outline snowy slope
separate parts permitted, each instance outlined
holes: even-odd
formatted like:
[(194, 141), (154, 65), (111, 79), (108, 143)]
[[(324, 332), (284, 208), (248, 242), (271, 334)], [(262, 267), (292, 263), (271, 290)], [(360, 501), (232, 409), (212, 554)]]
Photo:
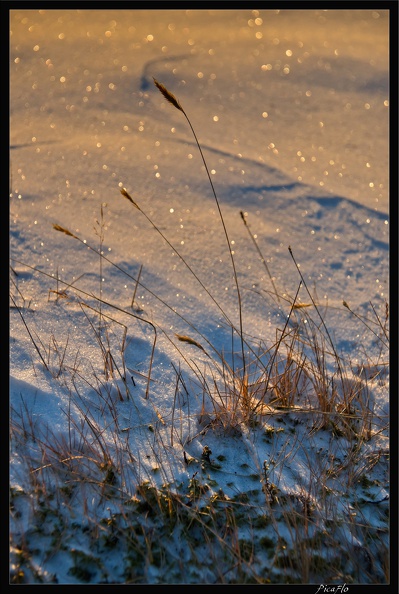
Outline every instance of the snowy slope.
[[(266, 481), (264, 460), (270, 461), (270, 481), (285, 495), (308, 493), (325, 525), (324, 508), (311, 469), (326, 469), (322, 451), (342, 461), (354, 445), (344, 438), (331, 442), (326, 431), (312, 432), (312, 422), (297, 413), (278, 432), (274, 413), (262, 421), (270, 440), (238, 419), (239, 432), (231, 434), (209, 427), (216, 409), (204, 391), (224, 359), (242, 367), (241, 344), (236, 331), (232, 358), (232, 330), (240, 325), (236, 285), (220, 215), (196, 141), (182, 112), (167, 103), (154, 85), (153, 77), (177, 97), (196, 133), (216, 192), (233, 253), (242, 304), (243, 333), (253, 351), (274, 345), (284, 326), (301, 280), (289, 246), (318, 310), (303, 285), (296, 301), (311, 306), (292, 314), (290, 323), (316, 323), (332, 355), (320, 314), (346, 371), (362, 412), (373, 410), (373, 438), (363, 442), (362, 459), (354, 460), (351, 472), (365, 473), (365, 460), (374, 460), (373, 496), (380, 501), (389, 493), (384, 463), (388, 446), (388, 339), (384, 325), (389, 289), (388, 198), (388, 10), (18, 10), (10, 12), (10, 250), (12, 270), (10, 288), (10, 391), (12, 415), (11, 486), (26, 494), (34, 487), (26, 467), (54, 490), (69, 484), (62, 451), (73, 475), (98, 455), (109, 455), (122, 493), (132, 495), (140, 482), (185, 484), (198, 474), (206, 481), (207, 447), (224, 461), (216, 483), (229, 497), (246, 492)], [(10, 525), (15, 549), (30, 537), (32, 581), (56, 576), (59, 583), (81, 583), (66, 551), (46, 552), (48, 533), (38, 537), (36, 507), (21, 506)], [(78, 526), (120, 512), (121, 503), (78, 493), (66, 505)], [(89, 581), (123, 581), (123, 568), (117, 553), (98, 571), (88, 570)], [(357, 480), (343, 470), (330, 488), (337, 494), (345, 492), (352, 503), (360, 498)], [(70, 520), (64, 534), (69, 550), (91, 550)], [(359, 581), (384, 582), (383, 563), (377, 560), (374, 572), (368, 568)], [(351, 547), (365, 547), (361, 536), (345, 526), (340, 537)], [(162, 583), (169, 579), (149, 564), (141, 583)], [(334, 506), (335, 513), (351, 518), (347, 500)], [(315, 397), (310, 379), (300, 394), (311, 402)], [(384, 522), (374, 510), (367, 522), (382, 529)], [(198, 582), (213, 580), (205, 561)], [(252, 233), (277, 289), (278, 296), (248, 230)], [(336, 379), (333, 357), (326, 357), (327, 372)], [(249, 365), (249, 382), (265, 380)], [(125, 187), (139, 209), (120, 194)], [(77, 237), (54, 230), (54, 223)], [(105, 328), (96, 334), (101, 314)], [(176, 334), (196, 342), (178, 341)], [(195, 460), (187, 467), (186, 455)], [(290, 535), (281, 523), (281, 534)]]

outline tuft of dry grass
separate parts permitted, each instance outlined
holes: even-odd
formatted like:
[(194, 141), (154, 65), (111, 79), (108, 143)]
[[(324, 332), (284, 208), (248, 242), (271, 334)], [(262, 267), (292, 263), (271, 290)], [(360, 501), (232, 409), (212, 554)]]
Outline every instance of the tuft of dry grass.
[[(60, 224), (53, 227), (99, 257), (100, 279), (106, 263), (133, 283), (132, 310), (138, 287), (150, 294), (190, 330), (173, 334), (159, 324), (103, 298), (102, 288), (98, 296), (57, 277), (54, 293), (61, 312), (66, 306), (64, 294), (76, 305), (81, 324), (96, 349), (91, 374), (82, 373), (78, 356), (68, 338), (42, 337), (16, 300), (23, 298), (15, 281), (16, 296), (10, 295), (41, 363), (68, 396), (67, 430), (61, 434), (33, 416), (22, 397), (19, 409), (12, 409), (11, 430), (12, 447), (17, 451), (30, 482), (30, 493), (12, 493), (12, 512), (15, 523), (28, 505), (40, 539), (53, 538), (48, 556), (65, 547), (73, 558), (72, 575), (81, 582), (108, 580), (107, 554), (100, 560), (84, 552), (117, 549), (122, 573), (115, 578), (120, 583), (144, 584), (163, 579), (176, 583), (256, 584), (350, 582), (366, 578), (367, 583), (381, 583), (388, 577), (388, 533), (373, 528), (359, 501), (348, 503), (345, 493), (362, 481), (366, 487), (371, 468), (384, 464), (388, 453), (382, 449), (365, 456), (372, 439), (389, 431), (389, 420), (384, 418), (371, 398), (371, 361), (359, 372), (338, 354), (324, 316), (308, 288), (290, 247), (289, 251), (300, 278), (295, 297), (288, 299), (280, 295), (243, 212), (239, 212), (273, 287), (272, 299), (277, 300), (286, 321), (270, 344), (249, 335), (243, 327), (243, 307), (235, 264), (225, 223), (202, 150), (188, 117), (176, 97), (154, 78), (155, 85), (167, 101), (184, 114), (197, 142), (217, 205), (232, 264), (239, 311), (239, 325), (232, 322), (222, 304), (217, 301), (194, 270), (124, 187), (120, 193), (141, 213), (178, 256), (221, 313), (232, 336), (231, 350), (220, 351), (192, 321), (169, 305), (141, 281), (141, 270), (134, 276), (103, 254), (103, 208), (96, 232), (100, 241), (99, 251)], [(232, 480), (233, 496), (228, 496), (217, 483), (223, 475), (223, 459), (202, 442), (207, 436), (218, 445), (231, 436), (246, 452), (245, 475), (257, 487), (241, 494)], [(175, 374), (169, 406), (160, 407), (151, 391), (158, 332), (174, 347), (178, 363), (170, 362)], [(144, 373), (128, 368), (127, 336), (132, 327), (151, 329), (149, 363)], [(13, 549), (20, 552), (13, 576), (13, 582), (44, 579), (32, 562), (33, 531), (28, 530)], [(343, 306), (381, 342), (381, 361), (389, 343), (387, 305), (383, 321), (372, 305), (373, 319), (358, 316), (344, 301)], [(86, 551), (70, 548), (66, 541), (77, 500), (87, 526), (75, 527)], [(295, 460), (299, 452), (305, 461), (296, 477), (296, 491), (284, 486), (285, 476), (295, 476)], [(318, 438), (325, 430), (330, 438), (327, 451), (322, 452)], [(44, 281), (54, 282), (53, 276), (24, 263)], [(259, 442), (270, 444), (267, 459), (260, 459)], [(146, 382), (142, 403), (134, 379)], [(301, 287), (306, 289), (310, 303), (298, 302)], [(234, 346), (234, 336), (240, 340), (239, 353)], [(54, 301), (47, 301), (47, 307), (55, 307)], [(194, 449), (201, 444), (202, 454)], [(266, 551), (268, 562), (262, 563)]]

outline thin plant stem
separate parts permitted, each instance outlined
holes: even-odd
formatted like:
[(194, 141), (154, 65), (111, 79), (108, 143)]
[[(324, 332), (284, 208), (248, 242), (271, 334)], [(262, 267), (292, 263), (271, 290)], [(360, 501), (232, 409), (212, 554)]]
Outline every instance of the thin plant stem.
[(288, 249), (291, 256), (299, 274), (303, 284), (308, 294), (317, 313), (326, 332), (328, 338), (336, 360), (339, 372), (341, 379), (342, 385), (344, 385), (343, 371), (342, 370), (340, 359), (337, 353), (333, 342), (331, 336), (322, 316), (321, 315), (313, 297), (310, 292), (308, 288), (305, 280), (296, 261), (292, 251), (291, 246), (289, 246)]
[(239, 313), (239, 331), (243, 363), (242, 374), (244, 378), (246, 374), (246, 365), (244, 348), (243, 329), (242, 306), (242, 302), (235, 263), (232, 251), (230, 246), (231, 244), (217, 195), (209, 172), (208, 167), (195, 131), (187, 114), (173, 94), (168, 91), (165, 86), (160, 83), (154, 78), (154, 82), (156, 86), (167, 100), (175, 107), (182, 112), (188, 123), (193, 135), (201, 156), (208, 178), (220, 217), (229, 252), (232, 265), (237, 294)]
[[(149, 387), (151, 379), (152, 364), (154, 355), (157, 338), (157, 330), (155, 324), (148, 320), (134, 314), (129, 311), (107, 301), (91, 293), (85, 291), (76, 287), (72, 287), (72, 284), (66, 282), (58, 279), (59, 282), (67, 287), (73, 288), (77, 292), (93, 299), (100, 303), (129, 316), (143, 323), (150, 325), (154, 332), (154, 338), (151, 357), (146, 394), (146, 399), (148, 399), (149, 393)], [(10, 296), (21, 316), (36, 349), (39, 355), (47, 369), (49, 369), (43, 358), (27, 326), (19, 309), (16, 305), (14, 299)], [(43, 271), (41, 271), (27, 264), (14, 260), (17, 262), (49, 278), (53, 279), (53, 276)], [(79, 238), (67, 230), (64, 230), (65, 233), (82, 242), (85, 246), (90, 248), (96, 254), (96, 250), (86, 244)]]
[[(234, 328), (233, 324), (223, 309), (210, 292), (189, 264), (185, 259), (175, 247), (162, 232), (159, 228), (146, 213), (130, 195), (124, 187), (120, 191), (122, 195), (126, 198), (133, 204), (152, 226), (155, 230), (169, 246), (183, 263), (198, 282), (220, 311), (226, 320), (228, 324)], [(140, 273), (137, 278), (140, 279)]]
[(46, 369), (49, 371), (49, 368), (40, 351), (33, 337), (25, 320), (22, 314), (20, 309), (15, 302), (14, 298), (10, 295), (10, 297), (14, 304), (14, 306), (17, 310), (19, 314), (33, 344), (36, 350)]
[(292, 304), (288, 315), (283, 329), (280, 337), (274, 350), (269, 367), (270, 371), (267, 377), (266, 385), (264, 391), (264, 396), (260, 399), (258, 403), (253, 410), (253, 412), (256, 412), (257, 408), (261, 405), (264, 398), (268, 390), (270, 381), (270, 375), (273, 368), (274, 362), (277, 356), (278, 350), (279, 352), (280, 345), (285, 335), (286, 329), (290, 320), (294, 307), (296, 301), (302, 284), (302, 282), (300, 282)]
[[(366, 322), (362, 317), (357, 314), (351, 309), (346, 301), (343, 301), (343, 306), (347, 308), (350, 313), (357, 319), (365, 325), (378, 339), (379, 340), (388, 348), (388, 346), (382, 339)], [(386, 332), (382, 326), (381, 323), (379, 324), (383, 331), (386, 338), (388, 339)], [(377, 315), (372, 304), (371, 305), (375, 314), (376, 315)], [(379, 320), (378, 316), (377, 319)]]
[(271, 282), (276, 296), (279, 303), (280, 303), (280, 298), (278, 293), (272, 276), (268, 267), (265, 259), (259, 247), (254, 235), (252, 233), (243, 211), (240, 211), (240, 215), (243, 221), (245, 226), (247, 229), (251, 239), (259, 255)]
[(138, 286), (140, 277), (141, 277), (141, 273), (142, 271), (143, 265), (141, 265), (137, 276), (137, 281), (134, 290), (131, 303), (131, 308), (133, 309)]

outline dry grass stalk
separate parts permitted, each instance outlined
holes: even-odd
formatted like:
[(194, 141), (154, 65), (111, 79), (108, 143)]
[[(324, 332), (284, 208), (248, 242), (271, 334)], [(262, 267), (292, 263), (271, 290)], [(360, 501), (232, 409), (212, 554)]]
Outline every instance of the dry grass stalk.
[(382, 324), (381, 320), (376, 311), (372, 303), (370, 303), (377, 320), (377, 322), (374, 322), (377, 325), (381, 328), (383, 335), (386, 340), (386, 343), (382, 337), (373, 330), (370, 325), (373, 322), (369, 320), (366, 320), (353, 311), (344, 299), (343, 305), (353, 316), (364, 324), (377, 338), (386, 348), (389, 348), (389, 339), (386, 326), (387, 326), (388, 319), (389, 315), (388, 310), (388, 305), (386, 302), (385, 318), (385, 322), (386, 323)]
[(274, 292), (277, 298), (278, 302), (280, 302), (280, 297), (278, 293), (272, 276), (268, 267), (265, 259), (260, 249), (255, 237), (251, 231), (245, 215), (243, 211), (240, 211), (240, 215), (252, 241), (261, 259), (262, 264), (263, 264), (271, 282)]
[[(181, 254), (177, 248), (171, 243), (165, 235), (146, 213), (131, 197), (125, 188), (120, 190), (122, 195), (128, 199), (143, 215), (151, 225), (183, 263), (213, 302), (222, 314), (229, 325), (237, 331), (224, 310), (207, 288), (187, 261)], [(140, 275), (139, 273), (135, 286), (140, 285), (139, 280)], [(194, 327), (190, 324), (189, 324), (192, 328)], [(200, 335), (202, 334), (197, 331)]]
[(243, 363), (243, 376), (245, 376), (246, 371), (245, 369), (246, 361), (244, 345), (244, 338), (242, 312), (242, 302), (237, 273), (230, 239), (227, 230), (222, 212), (206, 161), (201, 148), (199, 141), (189, 118), (184, 110), (174, 96), (167, 90), (165, 86), (159, 83), (154, 78), (154, 83), (166, 99), (179, 110), (183, 113), (189, 125), (192, 132), (201, 156), (208, 178), (218, 210), (228, 248), (233, 271), (236, 288), (239, 313), (239, 333)]

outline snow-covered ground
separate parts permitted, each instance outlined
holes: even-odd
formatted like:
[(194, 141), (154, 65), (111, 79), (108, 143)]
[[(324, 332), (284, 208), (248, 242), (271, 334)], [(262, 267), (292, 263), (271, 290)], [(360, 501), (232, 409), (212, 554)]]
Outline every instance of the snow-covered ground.
[[(10, 233), (11, 573), (13, 582), (229, 583), (252, 576), (252, 580), (387, 583), (388, 415), (389, 382), (387, 318), (389, 279), (388, 117), (389, 113), (388, 10), (204, 10), (18, 10), (10, 11)], [(151, 556), (151, 537), (159, 528), (148, 510), (134, 513), (141, 530), (133, 563), (126, 541), (127, 508), (151, 485), (158, 489), (167, 484), (186, 508), (217, 501), (240, 502), (272, 519), (270, 528), (236, 527), (237, 542), (251, 543), (251, 552), (239, 545), (241, 574), (199, 551), (204, 544), (185, 546), (179, 523), (168, 534), (168, 549)], [(307, 538), (319, 539), (317, 550), (327, 566), (314, 564), (314, 553), (306, 552), (307, 570), (292, 561), (293, 525), (287, 514), (297, 514), (295, 498), (301, 503)], [(216, 194), (216, 200), (194, 136), (183, 113), (167, 102), (154, 84), (153, 77), (178, 99), (198, 138)], [(333, 407), (319, 415), (323, 372), (328, 381), (324, 387)], [(243, 404), (244, 384), (251, 399), (263, 397), (253, 416)], [(241, 319), (238, 294), (219, 206), (234, 259), (241, 302)], [(331, 563), (333, 549), (339, 550), (342, 562)], [(286, 412), (284, 394), (297, 409)], [(123, 187), (138, 207), (120, 194)], [(286, 550), (292, 564), (281, 562)]]

